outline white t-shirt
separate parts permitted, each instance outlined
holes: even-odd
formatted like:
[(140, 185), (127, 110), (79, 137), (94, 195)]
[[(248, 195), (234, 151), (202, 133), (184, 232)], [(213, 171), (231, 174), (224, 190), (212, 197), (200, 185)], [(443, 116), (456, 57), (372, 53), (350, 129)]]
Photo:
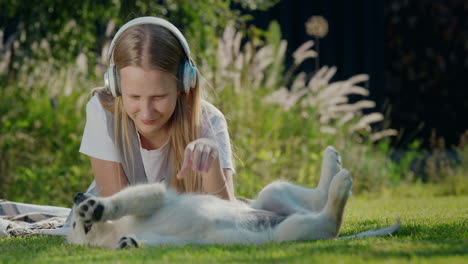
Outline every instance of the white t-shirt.
[[(121, 161), (116, 151), (113, 140), (108, 133), (105, 110), (101, 104), (97, 93), (88, 101), (86, 109), (86, 123), (79, 152), (95, 158), (121, 163)], [(203, 138), (209, 138), (213, 140), (218, 144), (220, 164), (222, 168), (234, 170), (232, 159), (232, 153), (226, 121), (222, 113), (211, 104), (207, 104), (206, 110), (202, 115), (200, 136)], [(168, 184), (172, 166), (169, 154), (171, 146), (168, 142), (158, 149), (152, 150), (146, 150), (141, 147), (140, 140), (140, 150), (146, 174), (149, 182), (164, 182)]]

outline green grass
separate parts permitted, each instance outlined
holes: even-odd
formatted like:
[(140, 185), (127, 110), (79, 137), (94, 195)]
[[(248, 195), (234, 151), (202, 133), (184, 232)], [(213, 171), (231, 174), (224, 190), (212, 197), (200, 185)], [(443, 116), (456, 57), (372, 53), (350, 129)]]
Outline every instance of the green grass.
[(110, 263), (216, 263), (273, 263), (277, 262), (294, 263), (409, 263), (468, 263), (468, 196), (453, 197), (411, 198), (383, 198), (373, 199), (361, 197), (352, 197), (347, 207), (344, 221), (340, 236), (349, 235), (371, 229), (393, 224), (396, 217), (401, 217), (402, 227), (394, 236), (377, 238), (342, 240), (280, 243), (269, 243), (257, 246), (244, 246), (240, 245), (220, 246), (144, 247), (130, 250), (111, 250), (67, 245), (62, 238), (41, 236), (21, 238), (9, 238), (0, 240), (0, 263), (81, 263), (85, 262)]

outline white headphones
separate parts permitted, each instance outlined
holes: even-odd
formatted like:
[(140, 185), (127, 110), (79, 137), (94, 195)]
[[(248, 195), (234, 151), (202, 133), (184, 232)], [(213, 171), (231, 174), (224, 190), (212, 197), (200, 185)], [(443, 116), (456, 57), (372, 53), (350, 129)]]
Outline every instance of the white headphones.
[(183, 68), (178, 71), (183, 70), (182, 75), (181, 73), (184, 92), (188, 93), (190, 89), (195, 87), (197, 79), (197, 69), (190, 56), (190, 50), (187, 41), (179, 30), (171, 23), (163, 19), (155, 17), (139, 17), (128, 22), (119, 29), (115, 35), (108, 50), (109, 65), (104, 75), (105, 88), (111, 92), (114, 97), (121, 96), (121, 89), (116, 67), (114, 63), (113, 52), (115, 45), (120, 35), (126, 30), (131, 27), (142, 24), (151, 24), (163, 27), (168, 30), (178, 39), (182, 46), (188, 59), (185, 62)]

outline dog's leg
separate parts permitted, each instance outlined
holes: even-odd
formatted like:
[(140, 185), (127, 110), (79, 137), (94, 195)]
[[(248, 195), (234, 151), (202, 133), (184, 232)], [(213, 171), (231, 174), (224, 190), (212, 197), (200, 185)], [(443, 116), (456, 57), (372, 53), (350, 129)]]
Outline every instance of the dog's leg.
[(282, 181), (277, 181), (268, 185), (263, 189), (262, 189), (257, 198), (251, 205), (252, 208), (274, 212), (284, 215), (290, 215), (299, 212), (305, 213), (310, 211), (308, 203), (306, 202), (306, 198), (315, 194), (315, 189), (312, 189), (297, 185)]
[(344, 209), (350, 193), (352, 185), (352, 178), (346, 170), (343, 170), (334, 176), (331, 184), (327, 204), (321, 213), (297, 214), (293, 214), (282, 222), (274, 231), (273, 238), (276, 241), (305, 240), (328, 239), (336, 237), (340, 228)]
[(322, 164), (321, 175), (318, 186), (316, 189), (304, 187), (286, 182), (280, 181), (275, 182), (268, 185), (260, 192), (257, 199), (250, 205), (254, 208), (271, 211), (287, 215), (299, 212), (320, 212), (327, 202), (329, 186), (333, 178), (341, 169), (341, 159), (339, 153), (332, 147), (330, 146), (325, 150)]
[(322, 213), (336, 223), (336, 234), (337, 234), (341, 225), (344, 209), (348, 199), (351, 194), (352, 184), (352, 177), (346, 169), (343, 169), (334, 177), (330, 186), (327, 204), (326, 205)]
[(319, 182), (317, 189), (323, 192), (328, 193), (329, 188), (333, 178), (341, 169), (341, 158), (338, 151), (334, 148), (332, 146), (328, 146), (325, 151), (321, 169), (321, 174)]
[(114, 220), (126, 215), (131, 215), (142, 216), (155, 213), (155, 211), (163, 206), (166, 199), (166, 188), (161, 184), (145, 184), (147, 185), (134, 186), (123, 190), (109, 197), (92, 197), (80, 203), (76, 209), (78, 214), (86, 224), (99, 221)]
[(336, 227), (335, 223), (330, 221), (327, 217), (322, 214), (311, 213), (307, 214), (302, 214), (298, 213), (290, 216), (274, 229), (273, 236), (272, 240), (280, 242), (285, 241), (307, 240), (330, 239), (336, 237), (335, 233)]
[(319, 212), (323, 209), (327, 202), (329, 195), (329, 191), (330, 185), (334, 177), (341, 169), (341, 158), (338, 151), (334, 148), (332, 146), (328, 146), (325, 151), (321, 169), (321, 174), (318, 185), (316, 189), (310, 189), (310, 191), (298, 197), (303, 201), (312, 212)]

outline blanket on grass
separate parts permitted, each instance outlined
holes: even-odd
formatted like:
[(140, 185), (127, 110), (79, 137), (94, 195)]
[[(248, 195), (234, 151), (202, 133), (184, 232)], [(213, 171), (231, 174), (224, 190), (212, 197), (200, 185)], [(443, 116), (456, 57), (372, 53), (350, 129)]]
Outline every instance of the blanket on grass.
[(71, 212), (70, 208), (52, 206), (28, 204), (8, 201), (4, 200), (0, 200), (0, 238), (11, 236), (23, 236), (43, 234), (65, 236), (68, 232), (68, 225), (66, 225), (67, 218)]

